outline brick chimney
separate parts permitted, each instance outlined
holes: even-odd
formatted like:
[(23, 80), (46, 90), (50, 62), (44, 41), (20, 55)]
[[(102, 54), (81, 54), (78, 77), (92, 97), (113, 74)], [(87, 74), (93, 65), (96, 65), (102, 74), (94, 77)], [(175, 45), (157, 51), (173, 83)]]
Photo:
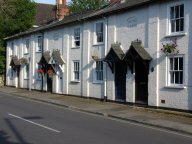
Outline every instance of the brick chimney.
[(56, 0), (56, 4), (57, 10), (56, 9), (57, 14), (56, 12), (56, 18), (58, 19), (62, 19), (67, 15), (69, 14), (69, 8), (66, 4), (66, 0)]

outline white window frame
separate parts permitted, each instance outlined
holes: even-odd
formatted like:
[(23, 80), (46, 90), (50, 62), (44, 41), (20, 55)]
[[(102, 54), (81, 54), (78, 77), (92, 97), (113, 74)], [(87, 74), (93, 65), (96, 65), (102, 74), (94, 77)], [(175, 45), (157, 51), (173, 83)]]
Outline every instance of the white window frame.
[[(168, 6), (168, 27), (169, 35), (173, 35), (182, 34), (185, 32), (185, 6), (184, 2), (178, 2), (176, 3), (175, 3), (171, 5)], [(171, 19), (171, 8), (174, 7), (179, 6), (183, 5), (184, 5), (183, 12), (183, 17), (175, 18), (175, 17), (174, 15), (174, 19)], [(176, 31), (176, 24), (175, 26), (175, 30), (172, 32), (171, 20), (176, 20), (176, 19), (179, 20), (179, 19), (183, 19), (183, 30)], [(180, 11), (179, 14), (180, 16)], [(175, 13), (173, 14), (175, 15)], [(180, 30), (180, 27), (179, 28)]]
[(27, 54), (29, 53), (30, 44), (29, 39), (27, 39), (25, 40), (24, 49), (24, 53)]
[(14, 73), (15, 73), (12, 67), (10, 67), (10, 78), (12, 81), (14, 77)]
[[(104, 42), (104, 31), (105, 31), (104, 28), (104, 22), (103, 21), (99, 21), (95, 23), (94, 28), (94, 44), (103, 44)], [(103, 26), (103, 30), (102, 28), (103, 31), (101, 32), (97, 32), (97, 26), (98, 24), (102, 24)], [(102, 41), (98, 41), (98, 34), (102, 34)]]
[(93, 73), (93, 83), (103, 83), (104, 79), (104, 65), (103, 61), (95, 61), (94, 64), (93, 70), (94, 68)]
[(14, 42), (11, 42), (10, 51), (10, 56), (13, 56), (14, 54)]
[(43, 40), (42, 36), (38, 36), (37, 39), (37, 43), (36, 52), (41, 52), (42, 50), (43, 44)]
[[(171, 56), (167, 56), (167, 86), (170, 87), (183, 87), (184, 85), (184, 75), (185, 71), (184, 62), (184, 55), (169, 55)], [(175, 73), (178, 72), (181, 74), (182, 72), (182, 84), (181, 82), (179, 83), (175, 83), (176, 79), (175, 78)], [(179, 66), (180, 68), (179, 58), (182, 58), (183, 63), (182, 64), (182, 70), (180, 70)], [(177, 64), (178, 69), (176, 69), (174, 68), (174, 64), (176, 59), (178, 59), (178, 66)], [(173, 66), (171, 70), (171, 68), (170, 59), (173, 58)], [(171, 74), (172, 72), (174, 77), (173, 80), (174, 81), (172, 84), (171, 79)], [(179, 79), (178, 81), (180, 81)]]
[[(73, 47), (75, 48), (79, 48), (81, 44), (81, 28), (80, 27), (76, 27), (75, 29), (74, 27), (73, 40)], [(79, 45), (75, 44), (78, 42), (79, 42)]]
[(24, 66), (24, 79), (29, 79), (29, 64), (25, 65)]
[(35, 70), (36, 76), (36, 80), (38, 81), (42, 80), (42, 78), (40, 74), (38, 72), (39, 69), (42, 69), (42, 65), (41, 65), (37, 63), (36, 66), (36, 72)]
[[(72, 81), (75, 82), (80, 82), (80, 61), (78, 60), (73, 60), (72, 65)], [(78, 78), (77, 79), (77, 77), (78, 77)]]

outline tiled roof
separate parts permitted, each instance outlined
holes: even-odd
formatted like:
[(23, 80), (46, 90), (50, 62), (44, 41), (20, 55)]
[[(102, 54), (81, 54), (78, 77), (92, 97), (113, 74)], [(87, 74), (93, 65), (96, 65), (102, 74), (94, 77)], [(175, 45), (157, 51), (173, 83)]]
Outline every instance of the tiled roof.
[(55, 13), (56, 15), (55, 11), (56, 7), (55, 5), (45, 4), (40, 3), (36, 3), (36, 14), (35, 21), (35, 25), (41, 25), (46, 24), (54, 20), (55, 20)]
[(20, 65), (20, 61), (17, 56), (13, 56), (11, 62), (10, 61), (10, 66), (19, 66)]
[(65, 63), (61, 54), (59, 50), (54, 50), (52, 54), (53, 59), (54, 59), (57, 64), (61, 65)]
[(56, 21), (50, 24), (26, 31), (9, 37), (5, 38), (5, 40), (20, 36), (25, 35), (36, 32), (43, 31), (49, 29), (50, 29), (64, 25), (70, 24), (75, 22), (79, 22), (83, 20), (92, 19), (99, 18), (97, 17), (104, 16), (112, 15), (115, 13), (121, 12), (137, 7), (154, 2), (156, 2), (159, 0), (128, 0), (124, 3), (121, 3), (110, 6), (99, 10), (95, 10), (89, 11), (83, 13), (73, 14), (70, 15), (65, 17), (64, 19), (60, 21)]
[(113, 44), (112, 43), (111, 48), (108, 53), (104, 59), (104, 61), (109, 62), (107, 61), (111, 62), (114, 62), (119, 60), (123, 60), (123, 59), (125, 55), (120, 46), (120, 43), (115, 43), (117, 44)]
[(140, 55), (138, 56), (143, 60), (148, 61), (152, 60), (152, 57), (150, 55), (144, 48), (141, 44), (142, 43), (138, 41), (134, 41), (134, 43), (133, 41), (128, 51), (126, 52), (125, 59), (129, 58), (131, 55), (131, 59), (135, 59), (137, 58), (136, 55)]

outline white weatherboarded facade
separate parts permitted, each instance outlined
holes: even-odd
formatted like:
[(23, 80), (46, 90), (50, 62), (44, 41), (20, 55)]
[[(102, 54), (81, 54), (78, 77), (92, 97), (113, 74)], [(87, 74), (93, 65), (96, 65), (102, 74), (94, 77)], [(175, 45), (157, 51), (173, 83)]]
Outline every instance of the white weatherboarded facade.
[[(6, 85), (30, 89), (49, 91), (56, 93), (117, 101), (132, 103), (146, 104), (150, 106), (187, 110), (192, 110), (192, 48), (192, 27), (189, 26), (192, 24), (192, 13), (191, 9), (192, 1), (188, 0), (177, 1), (173, 0), (161, 2), (153, 2), (149, 1), (133, 5), (124, 3), (120, 5), (119, 9), (115, 6), (103, 9), (107, 12), (98, 11), (99, 14), (93, 13), (88, 16), (69, 16), (61, 21), (24, 33), (7, 38)], [(166, 54), (161, 49), (172, 44), (176, 44), (176, 49), (180, 53), (174, 52)], [(54, 50), (59, 51), (60, 60), (54, 57)], [(50, 77), (47, 76), (49, 68), (56, 73)], [(41, 68), (44, 73), (43, 78), (37, 71)], [(20, 58), (26, 59), (26, 63), (21, 63)]]

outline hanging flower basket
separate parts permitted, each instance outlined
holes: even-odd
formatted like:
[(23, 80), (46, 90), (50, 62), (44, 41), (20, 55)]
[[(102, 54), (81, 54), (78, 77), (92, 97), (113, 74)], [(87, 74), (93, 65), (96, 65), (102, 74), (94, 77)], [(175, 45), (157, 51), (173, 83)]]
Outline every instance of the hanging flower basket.
[(28, 63), (28, 62), (27, 58), (22, 57), (21, 59), (20, 57), (20, 64), (23, 65), (27, 65)]
[(167, 55), (172, 54), (178, 54), (179, 52), (179, 50), (177, 48), (177, 44), (173, 42), (169, 42), (171, 43), (162, 44), (163, 46), (163, 48), (161, 48), (161, 51)]
[(55, 72), (51, 69), (50, 68), (47, 72), (49, 78), (53, 78), (53, 77), (55, 74)]
[(44, 72), (43, 69), (38, 69), (37, 72), (42, 76), (44, 76)]

